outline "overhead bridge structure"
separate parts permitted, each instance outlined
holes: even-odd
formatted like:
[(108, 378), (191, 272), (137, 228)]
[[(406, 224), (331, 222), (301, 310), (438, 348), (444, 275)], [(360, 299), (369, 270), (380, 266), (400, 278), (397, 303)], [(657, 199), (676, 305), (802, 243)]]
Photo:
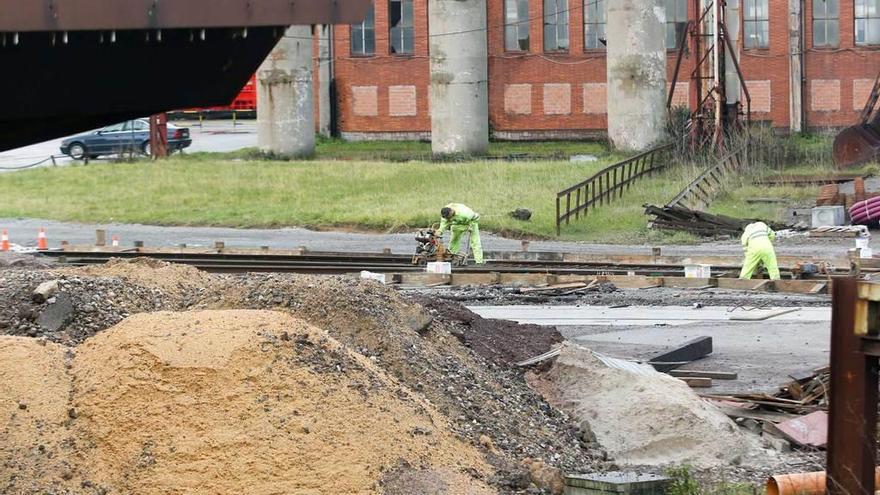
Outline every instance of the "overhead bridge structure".
[(50, 139), (120, 121), (179, 108), (223, 105), (232, 100), (291, 25), (355, 23), (364, 19), (371, 0), (0, 0), (0, 63), (4, 77), (0, 78), (0, 151)]

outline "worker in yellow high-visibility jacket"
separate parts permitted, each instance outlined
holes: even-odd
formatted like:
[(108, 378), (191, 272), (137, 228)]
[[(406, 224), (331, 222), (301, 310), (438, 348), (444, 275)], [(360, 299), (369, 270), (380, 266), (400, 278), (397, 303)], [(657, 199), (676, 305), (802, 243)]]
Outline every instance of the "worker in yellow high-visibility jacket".
[(761, 264), (768, 270), (771, 280), (778, 280), (781, 278), (774, 249), (772, 242), (776, 236), (775, 232), (763, 222), (757, 222), (747, 225), (741, 239), (745, 252), (745, 257), (739, 279), (750, 279)]
[(476, 264), (483, 264), (484, 262), (478, 223), (480, 216), (475, 212), (463, 204), (451, 203), (441, 209), (441, 221), (437, 234), (441, 236), (448, 227), (451, 232), (451, 236), (448, 247), (448, 251), (454, 254), (458, 254), (461, 249), (461, 243), (464, 233), (470, 232), (469, 242)]

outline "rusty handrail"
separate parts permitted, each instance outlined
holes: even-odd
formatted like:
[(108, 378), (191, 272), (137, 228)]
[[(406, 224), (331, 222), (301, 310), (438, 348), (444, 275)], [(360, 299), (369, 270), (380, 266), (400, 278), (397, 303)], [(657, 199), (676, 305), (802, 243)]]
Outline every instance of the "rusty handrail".
[[(651, 174), (667, 166), (669, 162), (656, 159), (657, 155), (672, 148), (673, 143), (661, 145), (614, 164), (599, 171), (589, 178), (556, 194), (556, 225), (557, 235), (561, 235), (561, 227), (563, 220), (567, 226), (572, 217), (580, 218), (582, 211), (585, 217), (589, 208), (612, 200), (615, 196), (621, 197), (625, 189), (628, 189), (635, 180), (645, 175)], [(562, 199), (565, 198), (565, 206), (563, 212)], [(574, 196), (574, 206), (572, 206), (572, 196)]]
[(715, 164), (707, 168), (686, 186), (668, 203), (665, 207), (683, 207), (696, 210), (702, 209), (710, 205), (715, 198), (718, 188), (727, 172), (739, 169), (746, 160), (747, 146), (742, 146), (736, 150), (724, 156)]

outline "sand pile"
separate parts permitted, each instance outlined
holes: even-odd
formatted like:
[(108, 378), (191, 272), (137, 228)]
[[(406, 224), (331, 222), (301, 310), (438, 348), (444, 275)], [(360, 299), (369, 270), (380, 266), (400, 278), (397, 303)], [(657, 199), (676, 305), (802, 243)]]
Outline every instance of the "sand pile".
[(71, 470), (70, 456), (72, 444), (66, 426), (69, 422), (69, 400), (72, 384), (66, 369), (67, 350), (59, 345), (28, 338), (0, 336), (0, 446), (0, 493), (55, 493), (56, 489), (70, 486)]
[[(441, 475), (441, 484), (479, 493), (492, 493), (481, 480), (491, 472), (480, 453), (450, 432), (447, 420), (432, 405), (382, 372), (368, 359), (346, 349), (323, 331), (282, 313), (253, 311), (138, 314), (78, 346), (65, 387), (63, 351), (56, 346), (5, 337), (1, 349), (18, 364), (4, 373), (0, 388), (5, 418), (16, 405), (20, 394), (33, 401), (38, 388), (12, 385), (22, 377), (57, 376), (55, 385), (40, 391), (47, 405), (38, 418), (30, 419), (19, 409), (18, 423), (9, 422), (0, 444), (13, 446), (15, 456), (3, 459), (5, 481), (13, 479), (10, 491), (30, 493), (32, 480), (50, 480), (54, 487), (75, 486), (77, 493), (279, 493), (382, 493), (381, 481), (390, 473)], [(37, 448), (27, 449), (28, 438), (36, 445), (32, 424), (45, 423), (48, 430), (67, 431), (66, 444), (76, 446), (64, 460), (70, 467), (48, 466)]]
[(586, 428), (590, 428), (599, 444), (619, 463), (637, 465), (658, 465), (686, 463), (698, 468), (708, 468), (724, 465), (746, 463), (764, 458), (764, 453), (758, 446), (757, 440), (742, 431), (722, 413), (702, 400), (682, 381), (644, 367), (644, 374), (606, 366), (589, 350), (567, 342), (550, 370), (540, 375), (530, 374), (528, 380), (550, 403), (567, 411)]

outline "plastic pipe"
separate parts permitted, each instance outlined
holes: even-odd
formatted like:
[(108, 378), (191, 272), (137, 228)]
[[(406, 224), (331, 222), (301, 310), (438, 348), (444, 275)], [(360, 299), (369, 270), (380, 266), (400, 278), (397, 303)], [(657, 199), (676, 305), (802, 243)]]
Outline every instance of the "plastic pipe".
[[(826, 490), (826, 472), (796, 473), (772, 476), (768, 480), (766, 486), (766, 495), (823, 495)], [(880, 486), (880, 468), (875, 473), (875, 486)]]

